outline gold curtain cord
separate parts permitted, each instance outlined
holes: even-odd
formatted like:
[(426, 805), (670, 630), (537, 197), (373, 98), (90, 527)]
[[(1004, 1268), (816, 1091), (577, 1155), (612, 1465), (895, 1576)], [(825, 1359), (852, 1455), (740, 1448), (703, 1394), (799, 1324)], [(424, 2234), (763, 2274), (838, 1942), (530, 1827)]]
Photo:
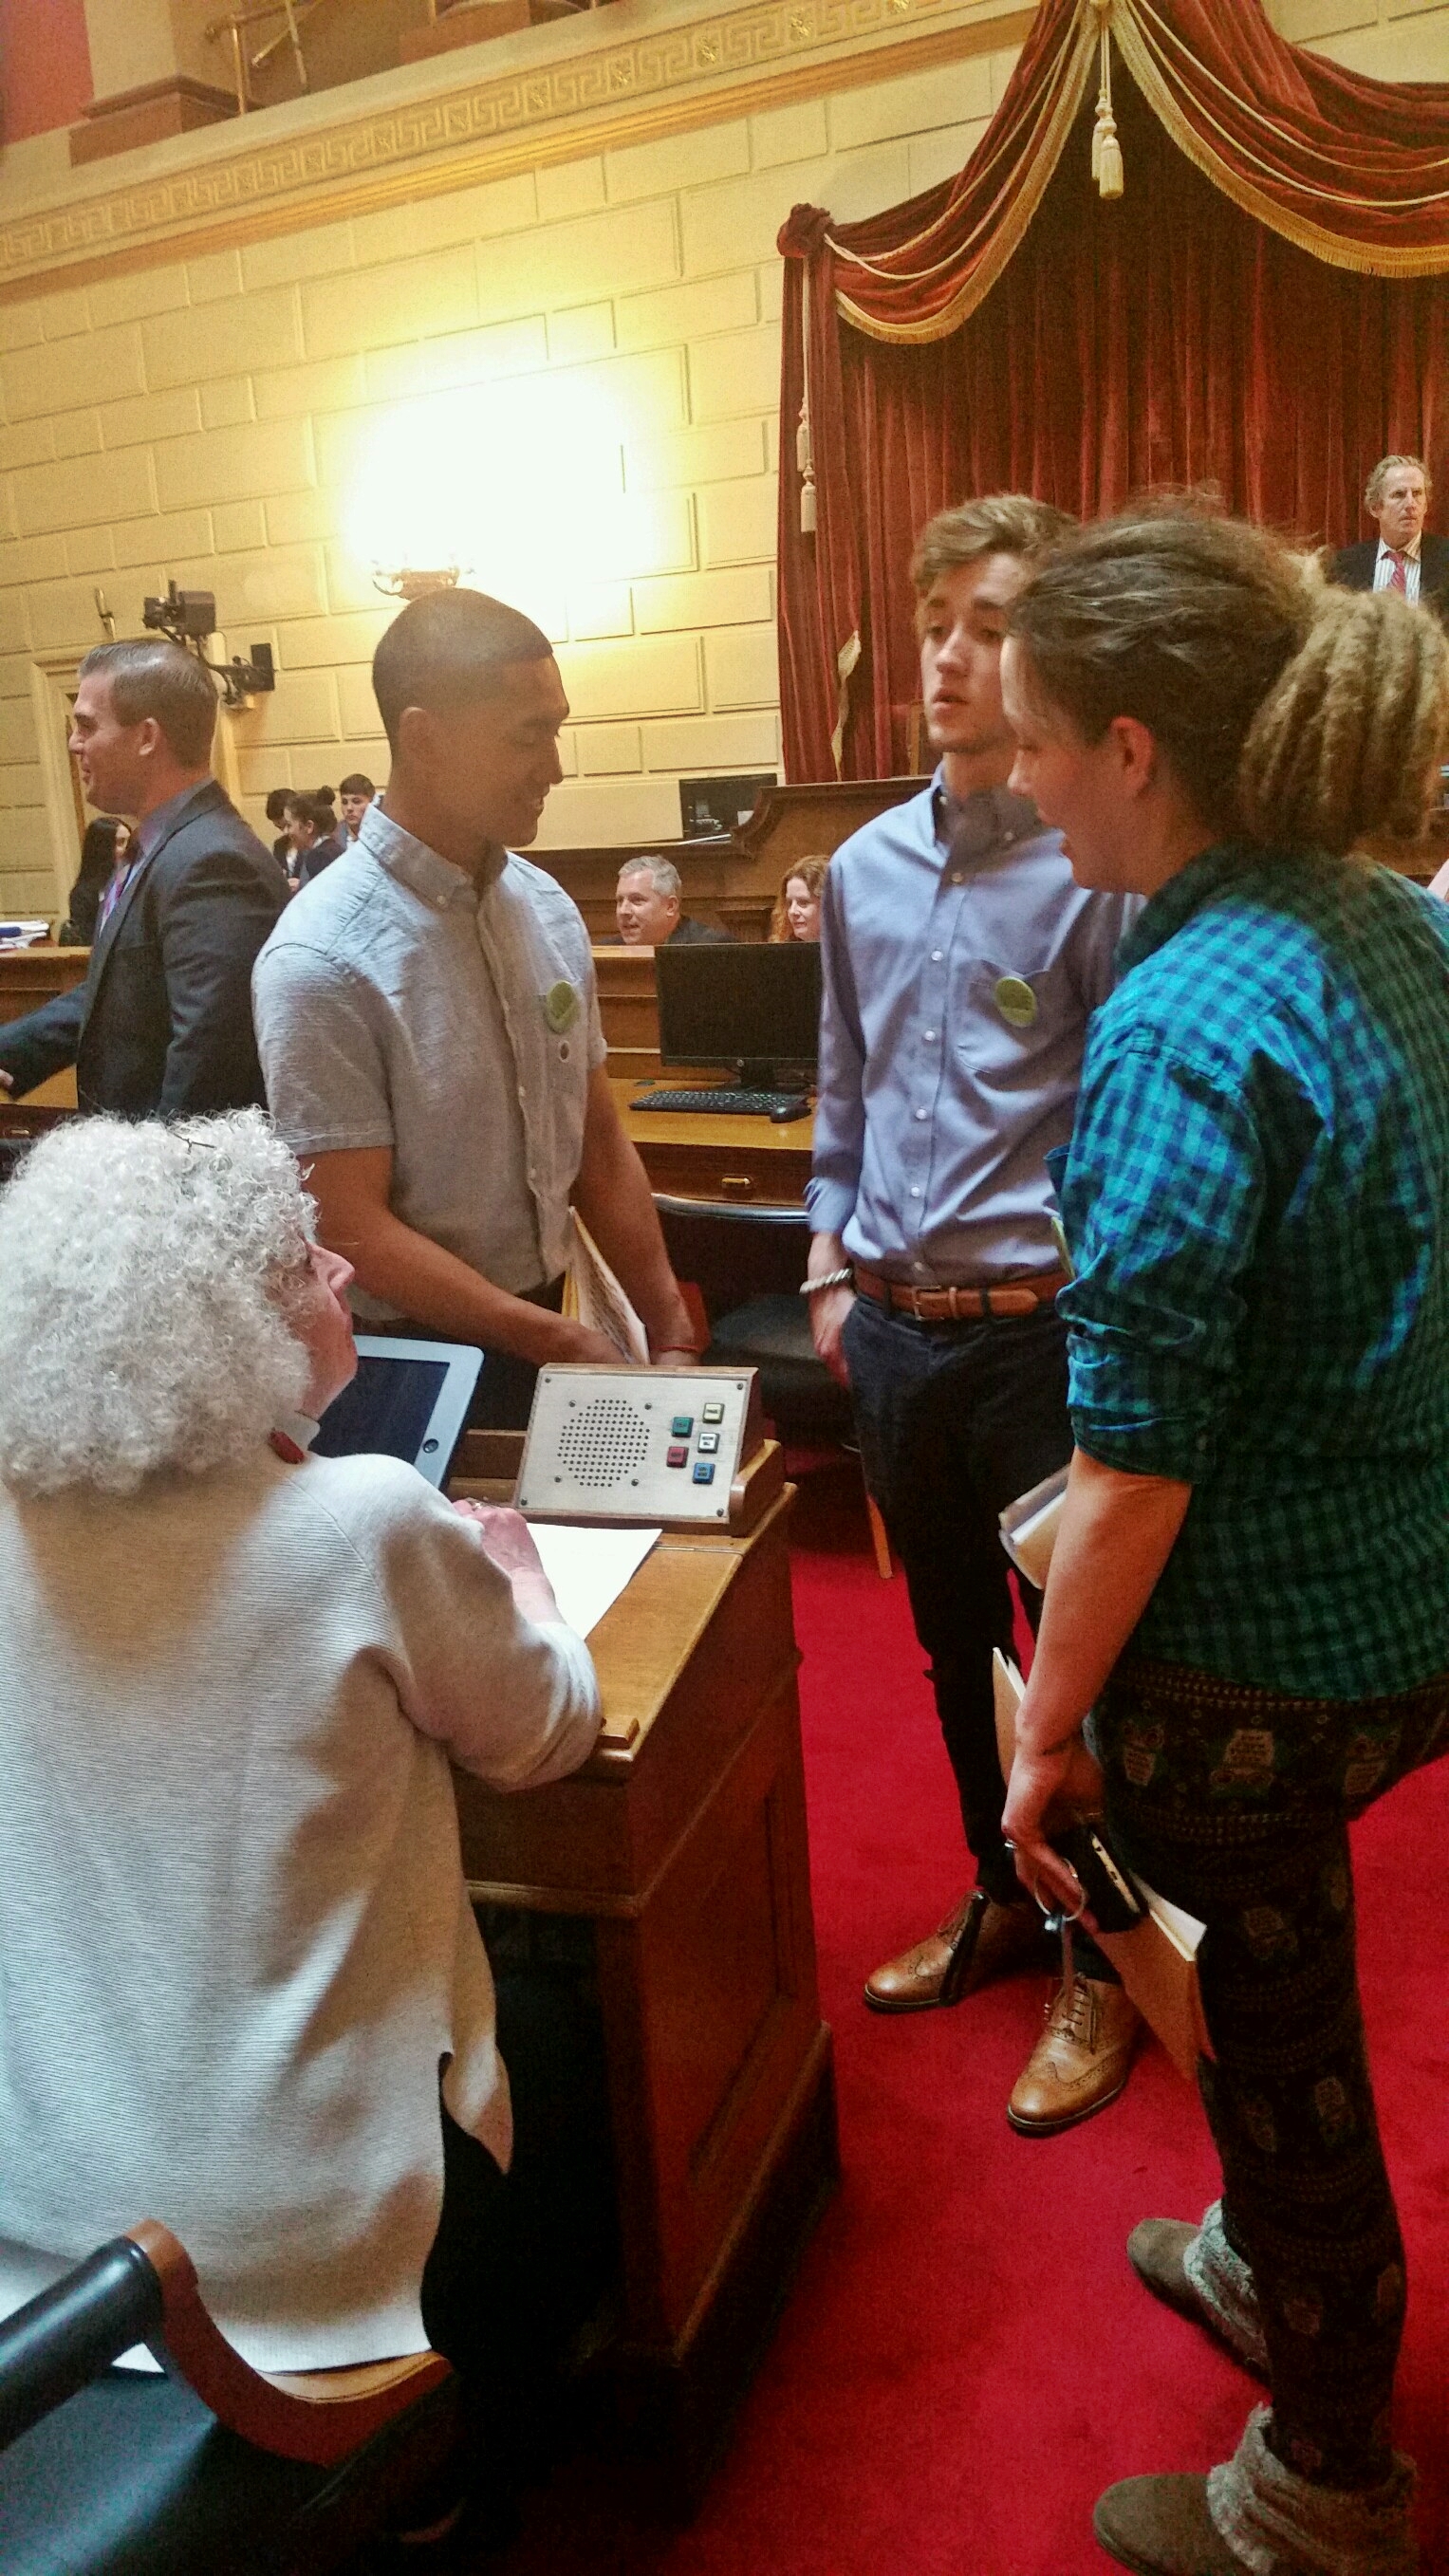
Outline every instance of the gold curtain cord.
[[(1034, 134), (1035, 150), (1015, 198), (1000, 223), (981, 262), (940, 312), (921, 321), (906, 323), (885, 321), (864, 310), (838, 286), (834, 301), (841, 316), (869, 337), (896, 344), (921, 345), (951, 335), (985, 298), (1009, 262), (1041, 203), (1086, 92), (1097, 47), (1097, 31), (1089, 4), (1086, 23), (1079, 26), (1071, 51), (1063, 56), (1054, 99), (1049, 91)], [(892, 283), (913, 284), (946, 271), (958, 264), (959, 252), (914, 274), (871, 264), (831, 239), (829, 244), (837, 259)], [(998, 198), (969, 238), (974, 239), (988, 227)]]
[[(1089, 86), (1092, 67), (1108, 27), (1138, 88), (1179, 149), (1228, 198), (1271, 230), (1330, 265), (1369, 275), (1408, 277), (1449, 272), (1449, 234), (1437, 245), (1364, 244), (1285, 205), (1243, 173), (1243, 162), (1270, 179), (1278, 175), (1269, 163), (1237, 142), (1199, 98), (1192, 98), (1196, 112), (1227, 149), (1222, 154), (1183, 110), (1187, 66), (1203, 88), (1232, 95), (1159, 16), (1151, 0), (1079, 0), (1078, 23), (1051, 76), (1032, 130), (1012, 155), (1021, 181), (981, 259), (937, 313), (911, 323), (885, 319), (863, 307), (839, 284), (834, 306), (845, 321), (871, 339), (901, 345), (922, 345), (951, 335), (985, 299), (1014, 254), (1040, 205)], [(889, 265), (868, 259), (829, 234), (826, 242), (838, 264), (891, 285), (923, 285), (959, 266), (964, 251), (990, 231), (1001, 203), (999, 191), (985, 214), (949, 256), (912, 270), (893, 264), (932, 239), (935, 223), (902, 245)], [(1380, 201), (1294, 179), (1294, 194), (1326, 209), (1375, 210)], [(1297, 143), (1285, 125), (1243, 100), (1234, 100), (1267, 134)], [(1398, 202), (1404, 211), (1449, 204), (1448, 188)], [(1006, 148), (1004, 137), (978, 175), (984, 176)], [(1307, 143), (1299, 146), (1318, 160), (1330, 157)]]
[[(1227, 197), (1270, 229), (1327, 263), (1361, 274), (1401, 278), (1449, 272), (1449, 237), (1437, 244), (1365, 244), (1294, 211), (1255, 185), (1218, 154), (1182, 112), (1170, 75), (1139, 23), (1140, 0), (1117, 0), (1116, 34), (1123, 57), (1147, 101), (1179, 148)], [(1295, 192), (1311, 202), (1370, 210), (1380, 201), (1319, 189), (1306, 182), (1294, 182)], [(1442, 204), (1449, 213), (1449, 190), (1401, 202), (1406, 207)], [(1232, 149), (1262, 171), (1270, 167), (1226, 138)], [(1214, 133), (1225, 130), (1202, 110)]]
[[(918, 284), (957, 266), (961, 252), (984, 234), (989, 233), (1002, 199), (999, 190), (984, 214), (952, 255), (912, 271), (869, 259), (827, 234), (824, 241), (836, 256), (858, 270), (877, 277), (884, 282)], [(995, 146), (977, 174), (983, 180), (997, 162), (1009, 158), (1015, 167), (1024, 157), (1021, 151), (1011, 152), (1005, 136)], [(939, 219), (900, 245), (891, 259), (903, 258), (933, 237), (943, 219)], [(1051, 88), (1044, 91), (1038, 114), (1038, 124), (1044, 122), (1052, 108)]]
[[(1182, 38), (1160, 16), (1150, 0), (1130, 0), (1143, 24), (1144, 39), (1163, 55), (1174, 54), (1190, 65), (1200, 78), (1267, 133), (1301, 152), (1306, 157), (1336, 168), (1333, 153), (1316, 146), (1295, 133), (1279, 119), (1265, 112), (1246, 93), (1238, 97), (1215, 73), (1192, 54)], [(1428, 204), (1449, 203), (1449, 188), (1418, 197), (1400, 197), (1393, 202), (1402, 209)], [(1381, 201), (1351, 197), (1332, 190), (1323, 192), (1335, 202), (1362, 207), (1378, 206)], [(1442, 167), (1449, 172), (1449, 150), (1427, 163), (1428, 168)], [(1320, 194), (1306, 182), (1293, 182), (1307, 193)], [(1260, 168), (1271, 169), (1271, 164), (1259, 163)], [(1149, 25), (1156, 35), (1147, 34)]]

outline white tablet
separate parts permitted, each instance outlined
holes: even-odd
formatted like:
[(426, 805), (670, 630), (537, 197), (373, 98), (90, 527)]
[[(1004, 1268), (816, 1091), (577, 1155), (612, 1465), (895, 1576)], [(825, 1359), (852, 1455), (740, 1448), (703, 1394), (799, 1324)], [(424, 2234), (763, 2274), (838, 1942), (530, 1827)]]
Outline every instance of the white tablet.
[(404, 1459), (439, 1489), (446, 1482), (485, 1358), (478, 1348), (448, 1343), (358, 1334), (358, 1375), (327, 1409), (311, 1447), (314, 1455), (380, 1454)]

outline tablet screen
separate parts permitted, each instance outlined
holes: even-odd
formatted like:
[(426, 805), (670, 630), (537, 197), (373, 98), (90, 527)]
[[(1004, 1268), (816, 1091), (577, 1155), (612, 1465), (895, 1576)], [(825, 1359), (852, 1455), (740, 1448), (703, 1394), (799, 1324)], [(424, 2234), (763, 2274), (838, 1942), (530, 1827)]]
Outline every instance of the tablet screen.
[(424, 1465), (423, 1444), (448, 1372), (446, 1362), (397, 1357), (360, 1356), (356, 1377), (328, 1407), (311, 1448), (314, 1454), (337, 1457), (359, 1454), (388, 1455), (415, 1465)]

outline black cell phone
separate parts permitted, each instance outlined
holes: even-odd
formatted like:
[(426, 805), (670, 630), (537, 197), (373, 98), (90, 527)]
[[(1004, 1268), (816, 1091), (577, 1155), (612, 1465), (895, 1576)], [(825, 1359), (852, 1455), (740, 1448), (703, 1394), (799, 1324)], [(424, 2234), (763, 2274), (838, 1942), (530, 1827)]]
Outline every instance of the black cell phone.
[(1147, 1907), (1126, 1866), (1112, 1850), (1101, 1822), (1082, 1821), (1051, 1836), (1052, 1847), (1073, 1869), (1086, 1897), (1088, 1909), (1098, 1929), (1108, 1934), (1134, 1929), (1147, 1918)]

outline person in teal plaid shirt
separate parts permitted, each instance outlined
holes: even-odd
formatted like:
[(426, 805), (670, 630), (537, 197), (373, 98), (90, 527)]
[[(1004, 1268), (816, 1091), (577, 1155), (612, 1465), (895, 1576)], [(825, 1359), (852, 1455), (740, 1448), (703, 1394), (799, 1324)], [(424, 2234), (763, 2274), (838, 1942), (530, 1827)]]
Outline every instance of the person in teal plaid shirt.
[(1120, 952), (1121, 979), (1090, 1028), (1076, 1123), (1056, 1176), (1074, 1280), (1063, 1292), (1075, 1450), (1004, 1818), (1024, 1880), (1075, 1908), (1081, 1891), (1046, 1836), (1065, 1813), (1096, 1809), (1129, 1867), (1205, 1924), (1198, 1966), (1212, 2055), (1200, 2068), (1224, 2189), (1201, 2225), (1148, 2220), (1128, 2248), (1147, 2286), (1216, 2333), (1270, 2388), (1232, 2459), (1207, 2475), (1132, 2478), (1098, 2500), (1097, 2538), (1138, 2576), (1403, 2576), (1416, 2567), (1411, 2464), (1391, 2448), (1389, 2409), (1404, 2308), (1404, 2255), (1377, 2129), (1357, 1995), (1348, 1820), (1449, 1740), (1449, 909), (1354, 852), (1368, 834), (1412, 837), (1423, 824), (1449, 727), (1449, 653), (1432, 619), (1397, 596), (1314, 591), (1297, 560), (1259, 531), (1183, 511), (1110, 521), (1071, 538), (1038, 570), (1013, 611), (1002, 680), (1019, 752), (1012, 784), (1061, 830), (1079, 882), (1148, 897)]

